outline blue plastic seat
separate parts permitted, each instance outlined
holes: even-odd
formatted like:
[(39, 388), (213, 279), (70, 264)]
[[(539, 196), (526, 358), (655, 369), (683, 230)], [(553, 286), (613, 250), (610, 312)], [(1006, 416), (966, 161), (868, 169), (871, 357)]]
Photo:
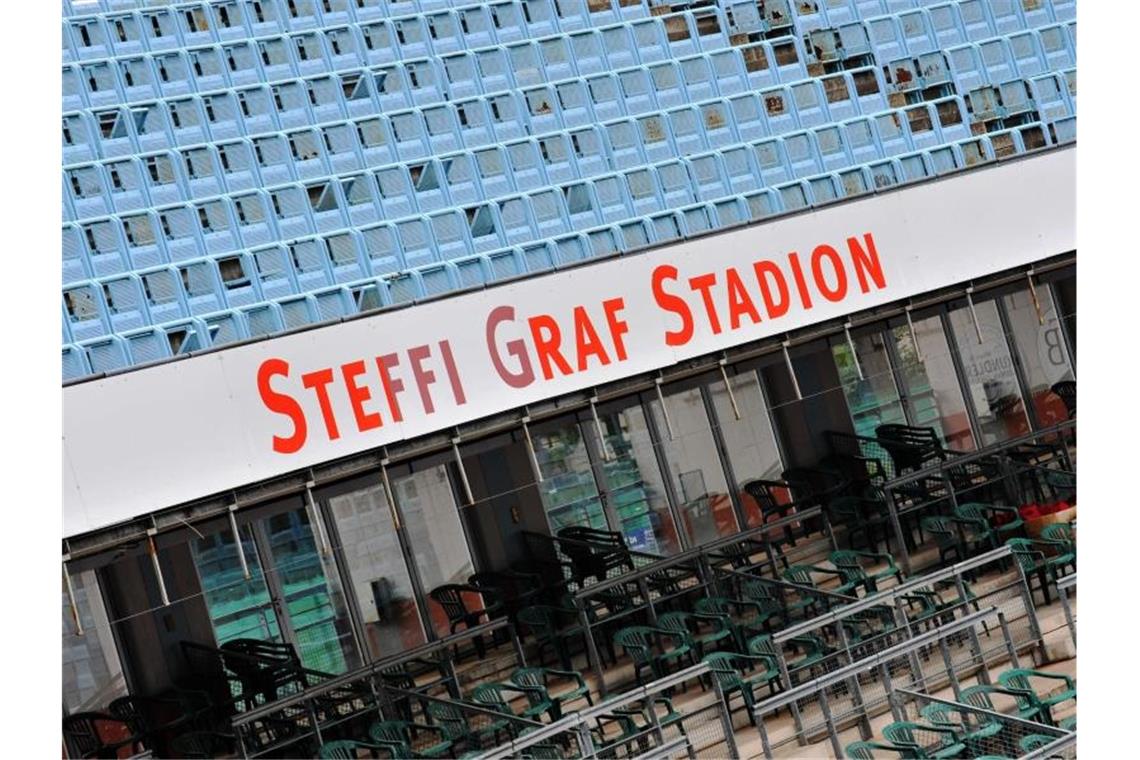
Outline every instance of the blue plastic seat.
[(92, 372), (96, 374), (107, 373), (122, 369), (131, 364), (125, 341), (120, 336), (107, 336), (102, 338), (81, 343), (80, 347), (85, 353)]
[(935, 38), (935, 46), (940, 49), (963, 44), (969, 41), (961, 17), (957, 3), (946, 2), (926, 7), (931, 28)]

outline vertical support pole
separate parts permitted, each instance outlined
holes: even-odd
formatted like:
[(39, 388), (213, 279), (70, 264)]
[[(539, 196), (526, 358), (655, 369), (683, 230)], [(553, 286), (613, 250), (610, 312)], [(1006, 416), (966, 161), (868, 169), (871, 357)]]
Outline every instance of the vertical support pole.
[[(853, 706), (858, 710), (859, 715), (860, 735), (863, 740), (868, 740), (874, 735), (867, 711), (863, 709), (865, 702), (858, 672), (849, 679), (849, 687), (851, 694)], [(847, 656), (847, 664), (853, 664), (855, 659), (851, 651), (848, 635), (841, 621), (837, 620), (835, 624), (838, 630), (840, 639), (843, 649)]]
[(148, 550), (157, 581), (161, 601), (163, 606), (169, 606), (170, 602), (167, 591), (162, 571), (160, 565), (157, 550), (154, 540), (157, 530), (153, 527), (147, 530), (147, 542)]
[(62, 569), (64, 582), (68, 596), (71, 615), (75, 626), (75, 634), (80, 636), (84, 635), (84, 630), (82, 624), (71, 577), (67, 567), (67, 562), (69, 559), (69, 554), (63, 556)]
[(458, 446), (460, 439), (457, 435), (456, 437), (451, 438), (452, 450), (455, 461), (458, 469), (466, 500), (468, 505), (474, 504), (474, 500), (468, 477), (462, 459)]
[(515, 651), (517, 663), (520, 668), (526, 668), (527, 664), (524, 649), (515, 624), (508, 618), (507, 621), (507, 630), (512, 642), (513, 647)]
[(985, 655), (975, 627), (970, 626), (968, 630), (971, 652), (979, 667), (978, 674), (978, 679), (979, 683), (988, 685), (992, 683), (988, 666), (985, 659)]
[[(735, 731), (730, 714), (728, 699), (724, 692), (718, 679), (714, 675), (712, 679), (715, 692), (721, 707), (718, 711), (722, 724), (728, 757), (734, 760), (739, 760), (740, 752), (735, 740)], [(693, 751), (690, 744), (690, 757)], [(756, 724), (760, 725), (759, 717)], [(655, 712), (651, 706), (651, 713)]]
[(1012, 667), (1016, 669), (1020, 667), (1015, 644), (1014, 644), (1007, 620), (1003, 612), (999, 610), (997, 614), (999, 623), (1006, 646)]
[(529, 427), (530, 416), (524, 416), (521, 421), (525, 444), (535, 480), (536, 484), (541, 483), (543, 479), (541, 468), (540, 468)]
[(1045, 655), (1045, 646), (1030, 588), (1024, 568), (1019, 561), (1013, 562), (1018, 570), (1021, 581), (1020, 586), (1020, 591), (1028, 620), (1030, 624), (1031, 632), (1043, 659)]
[(1075, 647), (1077, 643), (1077, 632), (1075, 623), (1068, 594), (1068, 589), (1058, 588), (1058, 592), (1067, 624)]
[(865, 378), (853, 339), (850, 330), (852, 322), (848, 321), (844, 325), (844, 331), (847, 343), (853, 359), (858, 378), (861, 382)]
[(975, 304), (972, 297), (974, 289), (972, 284), (965, 289), (967, 301), (976, 335), (978, 344), (981, 345), (984, 341), (981, 333), (980, 324), (977, 314)]
[(793, 366), (788, 349), (789, 345), (789, 340), (784, 340), (781, 345), (783, 355), (788, 372), (793, 385), (794, 392), (797, 400), (803, 399), (798, 379)]
[(603, 460), (607, 462), (611, 459), (608, 442), (604, 436), (597, 409), (598, 396), (594, 396), (589, 399), (591, 413)]
[(894, 690), (888, 666), (884, 661), (879, 666), (880, 677), (882, 681), (887, 695), (888, 703), (892, 716), (895, 721), (903, 721), (906, 717), (899, 708), (896, 694)]
[(739, 407), (726, 370), (727, 358), (721, 358), (718, 363), (721, 375), (733, 412), (735, 420), (741, 420), (741, 415)]
[(318, 717), (311, 698), (305, 701), (305, 707), (309, 717), (318, 746), (322, 745), (324, 743), (321, 735)]
[(237, 505), (235, 501), (228, 506), (228, 515), (231, 531), (234, 537), (235, 545), (244, 580), (251, 580), (251, 573), (245, 555), (239, 528), (236, 521)]
[(916, 358), (921, 364), (924, 360), (918, 340), (911, 313), (911, 305), (908, 304), (905, 309), (905, 313), (910, 336), (914, 347)]
[(837, 730), (832, 715), (827, 695), (827, 688), (825, 686), (819, 690), (818, 699), (827, 729), (832, 748), (837, 758), (844, 757), (843, 748), (840, 743)]
[(943, 660), (948, 678), (955, 697), (955, 701), (960, 701), (961, 686), (956, 674), (951, 654), (945, 637), (938, 639), (939, 647)]
[(666, 405), (662, 389), (662, 385), (663, 381), (661, 377), (656, 377), (654, 383), (655, 390), (659, 404), (660, 404), (668, 438), (671, 442), (675, 438), (670, 416)]
[(901, 554), (901, 562), (905, 574), (909, 577), (912, 573), (911, 559), (906, 545), (906, 541), (899, 517), (893, 489), (889, 487), (884, 487), (884, 493), (886, 500), (890, 519), (898, 544), (898, 548)]
[(311, 521), (315, 530), (319, 549), (321, 556), (327, 559), (331, 553), (331, 547), (327, 538), (322, 519), (312, 494), (312, 488), (317, 484), (311, 479), (312, 475), (310, 470), (310, 478), (305, 484), (304, 491), (306, 508), (309, 512)]
[(604, 670), (602, 666), (597, 645), (594, 638), (594, 631), (589, 619), (585, 606), (589, 602), (575, 599), (575, 603), (578, 607), (579, 624), (585, 634), (585, 638), (589, 659), (592, 665), (597, 681), (601, 699), (605, 699), (607, 692)]
[(593, 743), (588, 724), (584, 722), (578, 724), (576, 731), (576, 736), (580, 758), (592, 758), (596, 756), (595, 748)]
[[(792, 715), (796, 733), (797, 743), (802, 746), (806, 746), (807, 742), (803, 732), (803, 721), (797, 700), (793, 699), (789, 703), (789, 709)], [(785, 689), (791, 689), (793, 685), (785, 657), (782, 648), (781, 644), (776, 644), (777, 650), (777, 661), (780, 671), (783, 684)]]
[(646, 603), (652, 625), (656, 626), (658, 622), (657, 612), (651, 596), (645, 576), (641, 576), (637, 580), (639, 591)]
[(761, 740), (761, 743), (765, 760), (773, 760), (773, 751), (762, 716), (758, 712), (754, 710), (755, 720)]
[(1031, 267), (1026, 274), (1028, 287), (1038, 319), (1039, 326), (1044, 326), (1045, 322), (1044, 316), (1033, 278), (1034, 271)]
[[(926, 690), (925, 677), (921, 665), (918, 649), (911, 649), (908, 656), (914, 683), (922, 690)], [(903, 599), (898, 595), (895, 599), (895, 609), (896, 625), (905, 629), (908, 641), (916, 636), (903, 607)]]
[(380, 462), (381, 474), (381, 482), (385, 497), (388, 504), (394, 528), (398, 531), (401, 527), (401, 521), (399, 512), (396, 506), (393, 489), (390, 480), (387, 468), (389, 461), (387, 457), (383, 457)]

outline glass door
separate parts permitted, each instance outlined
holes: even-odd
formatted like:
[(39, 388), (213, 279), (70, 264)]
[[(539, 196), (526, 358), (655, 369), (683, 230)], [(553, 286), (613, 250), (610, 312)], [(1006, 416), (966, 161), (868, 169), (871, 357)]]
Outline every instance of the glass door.
[(217, 645), (240, 638), (293, 643), (305, 667), (331, 673), (340, 673), (359, 664), (347, 608), (335, 572), (326, 572), (325, 559), (319, 549), (308, 512), (298, 498), (290, 505), (256, 510), (242, 517), (238, 526), (245, 563), (243, 568), (232, 531), (227, 529), (196, 539), (192, 549)]

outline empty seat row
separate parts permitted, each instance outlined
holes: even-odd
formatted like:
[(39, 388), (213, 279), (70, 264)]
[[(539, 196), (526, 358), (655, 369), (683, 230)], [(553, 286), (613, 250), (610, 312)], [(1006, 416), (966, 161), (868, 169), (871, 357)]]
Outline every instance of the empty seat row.
[[(674, 210), (643, 213), (634, 218), (477, 255), (423, 265), (408, 271), (336, 284), (310, 282), (306, 293), (284, 296), (278, 286), (282, 278), (308, 276), (322, 267), (303, 269), (311, 259), (293, 252), (288, 261), (247, 254), (215, 262), (207, 260), (153, 270), (142, 277), (130, 275), (70, 289), (65, 296), (65, 343), (83, 343), (63, 348), (65, 379), (112, 370), (177, 354), (361, 312), (594, 258), (676, 240), (937, 175), (1074, 139), (1072, 116), (1053, 134), (1039, 123), (836, 172), (828, 173), (770, 188), (739, 192), (706, 202), (691, 203)], [(164, 320), (156, 327), (143, 326), (144, 314)], [(111, 326), (123, 336), (91, 335)], [(271, 294), (275, 301), (256, 301)], [(344, 278), (361, 272), (345, 270)], [(214, 312), (223, 303), (231, 308)]]
[(173, 8), (121, 9), (100, 14), (64, 15), (63, 55), (64, 61), (97, 59), (275, 36), (358, 27), (378, 35), (377, 43), (390, 42), (393, 52), (400, 49), (446, 51), (534, 38), (649, 17), (650, 11), (646, 4), (600, 0), (519, 0), (499, 0), (488, 3), (438, 3), (430, 10), (418, 9), (411, 3), (394, 3), (387, 0), (250, 0), (223, 0), (219, 2), (184, 2)]

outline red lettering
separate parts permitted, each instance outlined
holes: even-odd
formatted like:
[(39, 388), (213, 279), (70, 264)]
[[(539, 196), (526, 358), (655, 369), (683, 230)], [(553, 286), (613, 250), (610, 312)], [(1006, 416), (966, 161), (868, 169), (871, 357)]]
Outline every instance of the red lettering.
[(789, 252), (789, 261), (792, 268), (794, 278), (804, 309), (810, 309), (813, 305), (808, 291), (803, 273), (801, 269), (797, 252)]
[(488, 316), (485, 331), (486, 341), (493, 366), (503, 381), (513, 388), (523, 388), (533, 383), (535, 377), (526, 348), (525, 342), (519, 339), (508, 341), (505, 345), (506, 353), (517, 360), (519, 367), (518, 372), (513, 372), (507, 368), (496, 347), (495, 337), (498, 326), (503, 322), (515, 320), (515, 313), (513, 307), (505, 305), (493, 308)]
[[(840, 301), (845, 297), (847, 289), (847, 276), (841, 260), (837, 251), (829, 245), (821, 244), (813, 250), (811, 264), (813, 278), (818, 289), (825, 299), (834, 302)], [(836, 284), (834, 288), (830, 286), (824, 276), (822, 264), (824, 259), (830, 261), (836, 277)]]
[(676, 280), (678, 276), (678, 269), (671, 265), (660, 265), (653, 270), (652, 277), (652, 289), (655, 301), (660, 308), (678, 315), (681, 320), (681, 328), (676, 331), (666, 331), (665, 338), (667, 346), (679, 346), (687, 344), (693, 335), (693, 322), (691, 313), (687, 304), (682, 298), (666, 292), (663, 287), (663, 281), (668, 280)]
[[(767, 314), (769, 319), (775, 319), (787, 313), (790, 306), (790, 296), (788, 286), (783, 274), (779, 267), (771, 261), (763, 260), (754, 262), (753, 266)], [(778, 300), (773, 300), (769, 284), (769, 277), (777, 290), (779, 295)]]
[(726, 271), (726, 281), (729, 304), (729, 318), (730, 328), (734, 330), (740, 327), (742, 314), (747, 314), (751, 319), (753, 324), (759, 323), (761, 319), (753, 301), (746, 289), (737, 270), (733, 267), (729, 267)]
[(625, 308), (624, 298), (620, 297), (603, 301), (602, 305), (604, 309), (609, 330), (614, 344), (615, 352), (619, 361), (624, 361), (627, 357), (623, 337), (629, 330), (627, 322), (618, 318), (617, 313)]
[(299, 451), (305, 443), (307, 436), (307, 425), (303, 409), (299, 403), (291, 396), (273, 391), (270, 384), (272, 377), (277, 376), (289, 377), (289, 363), (279, 358), (270, 358), (261, 363), (258, 370), (257, 381), (259, 395), (268, 410), (287, 417), (293, 422), (293, 432), (289, 437), (272, 436), (272, 447), (275, 452), (289, 454)]
[(461, 383), (452, 351), (448, 340), (442, 340), (440, 344), (441, 355), (454, 397), (457, 405), (462, 405), (466, 403), (465, 393)]
[(434, 414), (434, 404), (432, 400), (429, 387), (436, 379), (434, 372), (424, 368), (422, 362), (432, 354), (428, 345), (420, 345), (408, 349), (408, 355), (425, 414)]
[(382, 419), (379, 413), (365, 413), (363, 404), (371, 399), (371, 392), (367, 387), (358, 385), (355, 379), (366, 371), (366, 364), (362, 361), (356, 361), (342, 365), (341, 370), (343, 378), (359, 431), (363, 432), (382, 426)]
[(602, 366), (608, 365), (610, 361), (589, 316), (584, 307), (576, 306), (574, 312), (576, 352), (577, 356), (577, 368), (579, 372), (586, 370), (588, 363), (587, 358), (592, 355), (598, 356)]
[(716, 284), (716, 276), (712, 273), (708, 273), (690, 279), (689, 284), (691, 288), (700, 292), (706, 311), (713, 334), (720, 334), (722, 330), (712, 297), (710, 290), (711, 287)]
[(556, 321), (549, 315), (536, 315), (528, 319), (536, 352), (544, 376), (547, 380), (554, 378), (551, 368), (552, 361), (563, 375), (572, 374), (572, 369), (560, 352), (559, 348), (561, 339), (560, 330)]
[(401, 379), (391, 377), (390, 370), (398, 365), (398, 355), (393, 353), (380, 356), (376, 360), (381, 379), (382, 385), (391, 414), (394, 422), (401, 422), (403, 418), (401, 409), (396, 395), (404, 390), (404, 385)]
[(334, 379), (332, 368), (326, 368), (301, 375), (303, 386), (314, 391), (317, 397), (329, 440), (338, 440), (340, 435), (328, 394), (328, 386)]
[(866, 250), (860, 245), (857, 238), (851, 237), (847, 238), (847, 242), (860, 288), (863, 293), (869, 292), (869, 286), (867, 280), (868, 274), (878, 289), (884, 289), (886, 285), (885, 278), (873, 239), (872, 234), (868, 232), (863, 234), (863, 240), (866, 246)]

